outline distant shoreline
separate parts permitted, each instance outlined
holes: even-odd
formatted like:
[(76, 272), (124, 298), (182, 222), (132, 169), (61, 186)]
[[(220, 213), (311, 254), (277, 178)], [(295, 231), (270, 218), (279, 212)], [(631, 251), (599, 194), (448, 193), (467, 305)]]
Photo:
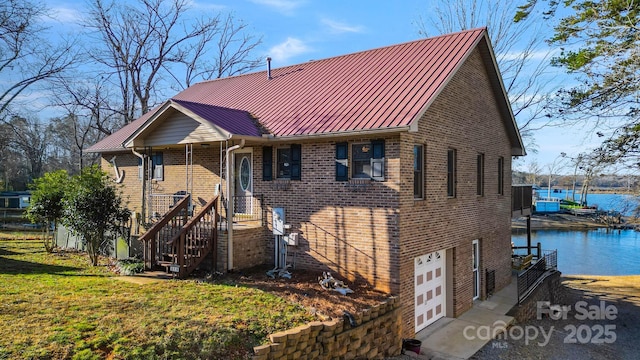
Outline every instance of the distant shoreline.
[[(589, 217), (583, 216), (579, 216), (563, 213), (555, 213), (551, 214), (533, 214), (531, 217), (531, 230), (548, 229), (573, 229), (575, 230), (586, 229), (608, 228), (606, 224), (596, 221)], [(517, 219), (512, 219), (512, 229), (526, 229), (526, 218), (519, 218)]]
[[(635, 191), (630, 189), (624, 188), (589, 188), (588, 194), (609, 194), (632, 195), (636, 195)], [(556, 188), (552, 187), (551, 192), (556, 193), (560, 192), (563, 193), (570, 193), (571, 189), (560, 188)], [(540, 189), (539, 192), (546, 193), (547, 191), (546, 187)], [(580, 189), (576, 189), (576, 195), (580, 195)]]

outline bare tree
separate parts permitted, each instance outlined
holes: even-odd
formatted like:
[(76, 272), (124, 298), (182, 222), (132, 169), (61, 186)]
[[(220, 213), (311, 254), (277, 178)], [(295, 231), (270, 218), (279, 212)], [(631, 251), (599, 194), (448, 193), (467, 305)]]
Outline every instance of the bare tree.
[(539, 165), (535, 160), (533, 160), (528, 163), (527, 170), (526, 181), (528, 184), (537, 185), (538, 177), (542, 173), (542, 169)]
[(56, 81), (54, 85), (56, 89), (54, 100), (55, 105), (66, 110), (68, 115), (67, 120), (75, 121), (74, 128), (74, 133), (79, 135), (86, 132), (82, 137), (87, 137), (89, 132), (94, 130), (103, 136), (98, 135), (90, 141), (96, 142), (103, 137), (109, 135), (124, 125), (124, 118), (118, 110), (121, 104), (113, 93), (119, 91), (113, 89), (105, 78), (101, 77), (93, 80), (87, 78), (83, 81), (68, 80), (63, 78)]
[(59, 165), (54, 168), (59, 169), (63, 169), (72, 175), (77, 173), (84, 168), (87, 164), (92, 165), (97, 161), (96, 154), (87, 154), (83, 151), (87, 146), (98, 141), (99, 133), (96, 129), (92, 127), (92, 121), (91, 117), (81, 116), (71, 113), (66, 116), (52, 119), (51, 122), (52, 144), (55, 150), (55, 155), (53, 160), (57, 161)]
[(40, 177), (44, 174), (46, 161), (49, 154), (50, 136), (51, 132), (49, 127), (42, 124), (37, 120), (32, 120), (22, 117), (14, 116), (7, 123), (12, 131), (9, 144), (14, 150), (18, 150), (23, 157), (22, 161), (27, 167), (29, 180)]
[[(163, 96), (162, 89), (170, 88), (165, 81), (172, 81), (172, 87), (184, 88), (196, 80), (229, 75), (253, 69), (259, 62), (250, 58), (250, 52), (262, 41), (244, 33), (247, 25), (237, 22), (230, 14), (223, 20), (220, 14), (207, 18), (187, 20), (190, 2), (186, 0), (140, 0), (135, 3), (106, 3), (102, 0), (92, 0), (85, 26), (93, 31), (97, 46), (89, 51), (90, 56), (101, 66), (97, 71), (121, 91), (121, 102), (116, 110), (128, 124), (138, 116), (149, 111), (157, 99)], [(213, 47), (218, 54), (210, 54)]]
[(446, 33), (487, 26), (498, 64), (514, 114), (523, 137), (531, 137), (531, 132), (545, 126), (549, 123), (545, 110), (551, 89), (546, 89), (541, 77), (548, 70), (549, 62), (545, 54), (544, 39), (533, 16), (525, 22), (515, 23), (512, 18), (518, 9), (515, 2), (507, 0), (437, 0), (428, 17), (419, 17), (416, 22), (421, 35), (428, 36), (438, 33)]
[(0, 76), (3, 80), (0, 84), (0, 120), (6, 120), (10, 104), (29, 87), (59, 75), (74, 65), (76, 60), (73, 44), (65, 42), (60, 46), (52, 45), (41, 36), (48, 29), (42, 25), (41, 18), (47, 15), (47, 9), (42, 5), (26, 0), (6, 0), (0, 3)]

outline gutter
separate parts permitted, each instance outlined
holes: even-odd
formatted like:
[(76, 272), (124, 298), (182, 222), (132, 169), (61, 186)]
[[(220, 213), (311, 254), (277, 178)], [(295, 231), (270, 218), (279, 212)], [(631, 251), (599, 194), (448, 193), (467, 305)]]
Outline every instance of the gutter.
[(141, 218), (143, 222), (145, 218), (146, 207), (145, 194), (146, 185), (145, 187), (146, 177), (144, 171), (145, 161), (145, 157), (144, 155), (137, 152), (136, 152), (134, 148), (131, 148), (131, 152), (137, 157), (141, 159), (143, 168), (143, 173), (141, 191)]
[(359, 130), (339, 132), (321, 133), (317, 134), (301, 135), (277, 136), (270, 134), (265, 134), (261, 137), (242, 135), (232, 134), (229, 136), (229, 140), (239, 140), (254, 141), (259, 143), (278, 142), (284, 142), (308, 140), (327, 138), (362, 136), (371, 136), (381, 134), (399, 133), (406, 131), (410, 132), (415, 131), (411, 126), (404, 126), (400, 127), (397, 127), (381, 129), (365, 130)]
[(233, 270), (233, 223), (234, 201), (232, 195), (233, 178), (234, 174), (233, 170), (231, 168), (230, 156), (235, 150), (243, 148), (245, 144), (245, 139), (241, 139), (240, 144), (229, 147), (226, 151), (226, 155), (225, 159), (226, 163), (226, 190), (227, 206), (226, 211), (227, 223), (228, 245), (228, 264), (227, 268), (229, 272)]

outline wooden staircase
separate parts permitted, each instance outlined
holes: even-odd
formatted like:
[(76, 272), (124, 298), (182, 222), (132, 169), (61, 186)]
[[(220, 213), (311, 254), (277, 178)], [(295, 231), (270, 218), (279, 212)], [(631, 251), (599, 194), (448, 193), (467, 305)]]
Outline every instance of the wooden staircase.
[[(197, 268), (207, 256), (211, 252), (217, 248), (218, 197), (213, 198), (193, 216), (189, 219), (189, 195), (182, 199), (144, 234), (138, 239), (144, 243), (144, 256), (145, 268), (150, 270), (163, 267), (179, 278), (183, 278), (187, 276)], [(213, 256), (214, 262), (217, 256), (214, 252)]]

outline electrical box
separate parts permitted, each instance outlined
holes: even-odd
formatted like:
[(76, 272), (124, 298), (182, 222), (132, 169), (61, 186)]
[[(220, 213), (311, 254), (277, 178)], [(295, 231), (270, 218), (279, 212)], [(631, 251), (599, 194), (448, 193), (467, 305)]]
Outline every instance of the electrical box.
[(287, 235), (284, 238), (288, 246), (297, 246), (298, 244), (298, 233), (291, 233)]
[(284, 235), (285, 226), (285, 212), (284, 208), (278, 208), (274, 207), (272, 210), (272, 220), (273, 234), (276, 235)]

